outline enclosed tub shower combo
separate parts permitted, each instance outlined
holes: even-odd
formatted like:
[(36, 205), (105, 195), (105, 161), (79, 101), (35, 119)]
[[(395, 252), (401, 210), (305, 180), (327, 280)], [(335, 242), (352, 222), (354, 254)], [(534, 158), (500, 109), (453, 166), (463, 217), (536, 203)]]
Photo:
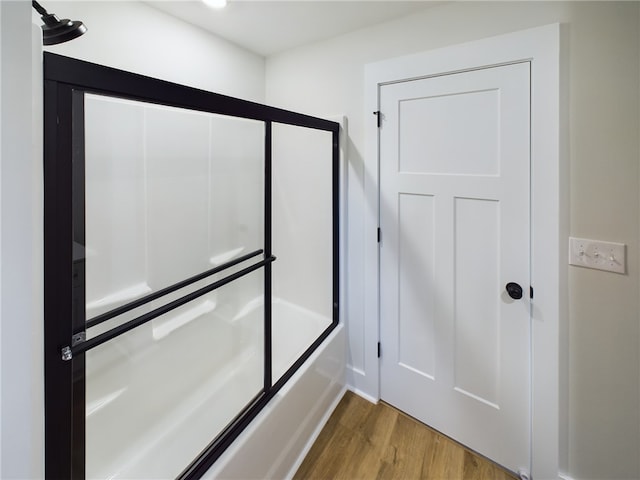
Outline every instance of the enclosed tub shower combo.
[(197, 478), (203, 475), (288, 382), (338, 325), (338, 181), (339, 127), (337, 123), (145, 77), (52, 54), (45, 54), (45, 465), (47, 478)]

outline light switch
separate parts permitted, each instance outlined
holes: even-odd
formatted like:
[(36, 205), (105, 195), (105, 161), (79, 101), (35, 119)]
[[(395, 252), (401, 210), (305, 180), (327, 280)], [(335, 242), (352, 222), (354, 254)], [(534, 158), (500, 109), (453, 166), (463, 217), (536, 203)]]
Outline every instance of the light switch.
[(624, 274), (626, 271), (626, 244), (569, 237), (569, 263), (572, 265)]

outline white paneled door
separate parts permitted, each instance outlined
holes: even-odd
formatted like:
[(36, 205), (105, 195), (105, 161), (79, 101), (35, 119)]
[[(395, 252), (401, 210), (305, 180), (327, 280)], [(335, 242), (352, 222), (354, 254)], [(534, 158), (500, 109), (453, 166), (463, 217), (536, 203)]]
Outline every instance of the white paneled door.
[(380, 222), (382, 235), (380, 247), (381, 329), (381, 398), (447, 435), (512, 470), (529, 467), (530, 387), (530, 129), (530, 63), (519, 63), (380, 86), (380, 106), (383, 121), (380, 130)]

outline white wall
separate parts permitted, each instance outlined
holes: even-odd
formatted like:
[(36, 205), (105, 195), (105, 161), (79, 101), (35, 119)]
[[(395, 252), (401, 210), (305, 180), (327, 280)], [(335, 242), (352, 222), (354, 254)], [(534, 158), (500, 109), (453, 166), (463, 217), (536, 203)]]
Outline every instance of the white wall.
[(0, 62), (1, 66), (0, 91), (1, 118), (0, 125), (0, 202), (1, 208), (0, 247), (0, 478), (43, 478), (43, 443), (42, 432), (43, 414), (42, 271), (42, 201), (41, 134), (42, 116), (38, 107), (41, 103), (41, 85), (32, 89), (32, 77), (41, 75), (38, 46), (32, 61), (32, 41), (37, 42), (30, 25), (31, 7), (28, 2), (0, 2)]
[(362, 340), (364, 324), (363, 275), (363, 184), (364, 122), (376, 121), (364, 108), (364, 65), (371, 62), (556, 22), (567, 24), (566, 63), (564, 67), (568, 76), (568, 96), (564, 98), (568, 110), (570, 163), (570, 235), (627, 243), (628, 247), (628, 275), (619, 275), (571, 267), (569, 271), (569, 319), (562, 319), (568, 332), (568, 370), (560, 376), (565, 379), (566, 411), (561, 427), (566, 429), (562, 469), (575, 479), (609, 479), (640, 478), (640, 346), (638, 246), (640, 221), (638, 130), (640, 126), (639, 74), (640, 20), (638, 2), (470, 2), (439, 5), (405, 18), (270, 57), (267, 61), (267, 103), (324, 116), (343, 111), (350, 120), (349, 161), (349, 308), (347, 316), (349, 335), (349, 362), (354, 368), (365, 369)]
[[(48, 11), (54, 13), (59, 17), (82, 21), (89, 29), (84, 35), (70, 42), (44, 48), (48, 51), (206, 90), (258, 102), (264, 102), (264, 58), (241, 48), (207, 32), (168, 15), (141, 2), (107, 1), (85, 1), (63, 2), (49, 1), (43, 4)], [(38, 14), (34, 10), (33, 18), (35, 23), (41, 24)]]

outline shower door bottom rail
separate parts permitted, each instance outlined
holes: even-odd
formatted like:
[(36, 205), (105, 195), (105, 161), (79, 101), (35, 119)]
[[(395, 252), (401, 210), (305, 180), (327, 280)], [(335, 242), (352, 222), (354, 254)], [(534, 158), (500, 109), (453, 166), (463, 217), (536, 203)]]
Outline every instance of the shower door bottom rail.
[(77, 334), (73, 337), (71, 345), (64, 346), (61, 350), (61, 357), (63, 361), (70, 361), (73, 357), (105, 343), (127, 332), (202, 296), (265, 266), (270, 264), (277, 259), (273, 255), (265, 259), (228, 276), (211, 284), (201, 288), (195, 291), (122, 324), (115, 327), (97, 336), (87, 340)]

